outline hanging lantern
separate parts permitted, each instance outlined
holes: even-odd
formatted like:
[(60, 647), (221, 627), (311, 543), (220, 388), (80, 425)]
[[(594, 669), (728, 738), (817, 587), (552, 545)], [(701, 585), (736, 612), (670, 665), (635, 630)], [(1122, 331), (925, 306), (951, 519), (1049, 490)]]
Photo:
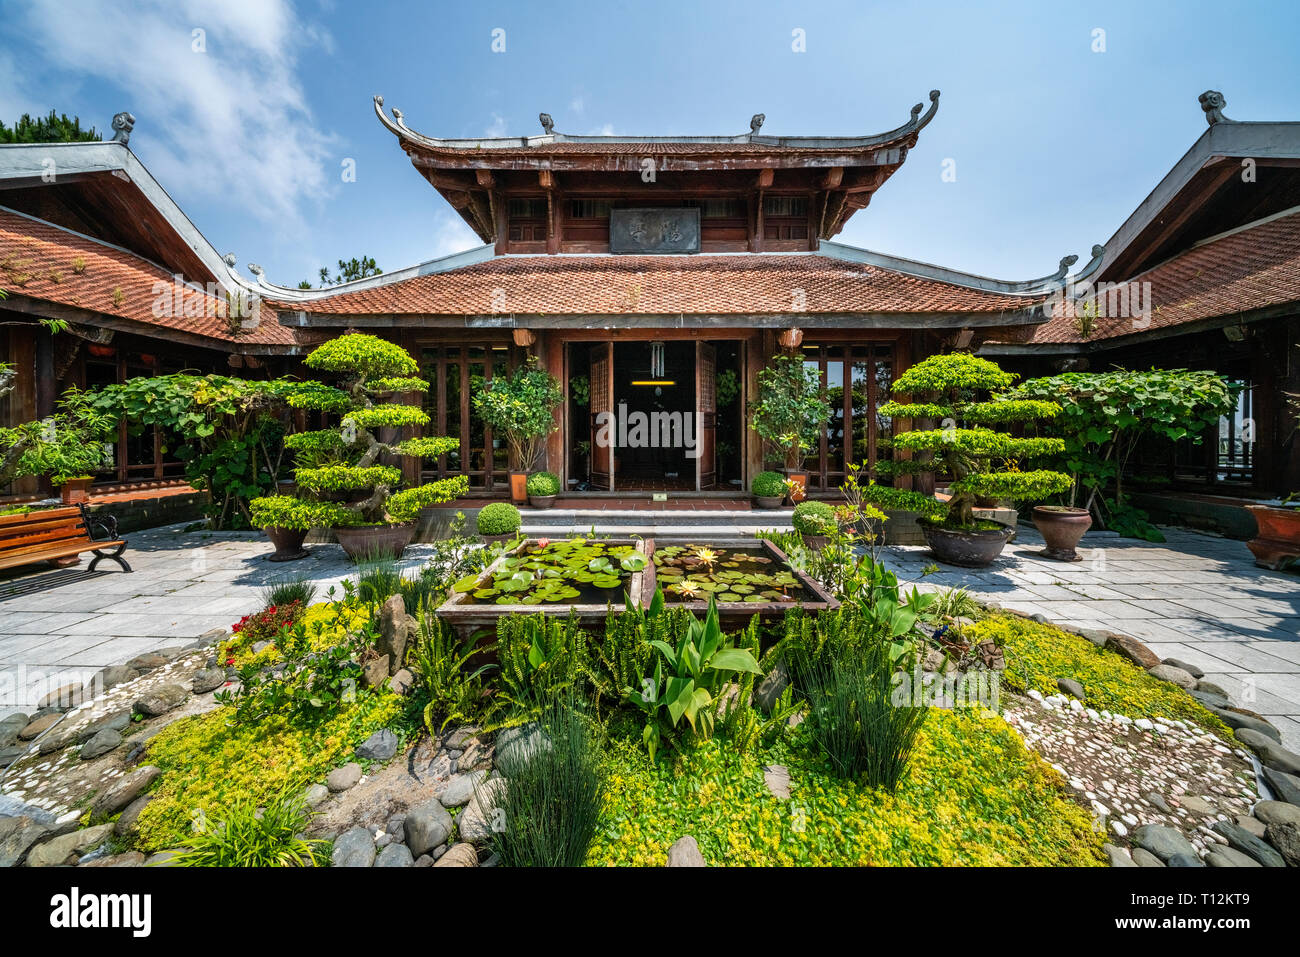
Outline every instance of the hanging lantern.
[(652, 341), (650, 344), (650, 374), (651, 378), (662, 378), (666, 373), (666, 350), (665, 343), (661, 341)]
[(535, 334), (531, 330), (524, 328), (516, 328), (512, 330), (513, 341), (516, 346), (527, 348), (533, 346), (536, 340)]
[(801, 329), (796, 326), (781, 332), (778, 338), (780, 346), (787, 349), (793, 349), (798, 347), (801, 343), (803, 339), (803, 334)]

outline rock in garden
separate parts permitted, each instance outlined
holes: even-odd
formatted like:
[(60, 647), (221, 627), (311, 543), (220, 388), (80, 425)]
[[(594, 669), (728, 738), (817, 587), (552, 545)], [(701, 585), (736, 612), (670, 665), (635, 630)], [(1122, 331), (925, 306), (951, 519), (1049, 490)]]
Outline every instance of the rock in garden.
[(1148, 673), (1157, 678), (1174, 684), (1186, 690), (1193, 690), (1198, 682), (1194, 676), (1180, 668), (1165, 664), (1159, 664), (1148, 669)]
[(1166, 862), (1172, 857), (1179, 854), (1189, 854), (1195, 856), (1195, 849), (1180, 831), (1168, 826), (1157, 824), (1145, 824), (1134, 830), (1132, 839), (1135, 844), (1151, 852), (1162, 861)]
[(1108, 843), (1103, 845), (1103, 849), (1107, 855), (1111, 867), (1134, 867), (1138, 866), (1126, 850)]
[(361, 766), (355, 762), (348, 763), (330, 772), (326, 779), (326, 787), (331, 792), (336, 793), (348, 790), (359, 782), (362, 775)]
[(161, 768), (146, 765), (138, 768), (117, 781), (96, 797), (91, 807), (91, 815), (92, 819), (110, 816), (123, 809), (143, 793), (153, 782), (161, 772)]
[(406, 845), (399, 843), (390, 843), (379, 853), (374, 863), (373, 867), (414, 867), (414, 859), (411, 852)]
[(141, 673), (147, 673), (163, 666), (168, 663), (169, 659), (166, 655), (156, 652), (150, 652), (138, 656), (126, 662), (125, 668)]
[(1191, 697), (1207, 709), (1213, 711), (1220, 708), (1229, 708), (1231, 703), (1227, 696), (1195, 690), (1192, 690), (1188, 692)]
[[(467, 725), (457, 729), (449, 734), (444, 743), (444, 747), (450, 750), (463, 750), (474, 739), (480, 734), (480, 730), (477, 726)], [(501, 733), (505, 735), (506, 731)]]
[(1236, 733), (1239, 740), (1256, 752), (1262, 764), (1269, 768), (1293, 775), (1300, 774), (1300, 756), (1284, 748), (1270, 737), (1249, 729), (1240, 729)]
[(184, 704), (189, 698), (189, 691), (181, 685), (170, 683), (157, 686), (139, 698), (134, 703), (134, 710), (148, 717), (155, 717), (166, 713)]
[(1164, 862), (1154, 854), (1144, 848), (1135, 846), (1131, 850), (1131, 855), (1134, 862), (1141, 867), (1165, 867)]
[(75, 863), (76, 856), (92, 849), (104, 841), (113, 833), (114, 826), (110, 822), (81, 830), (69, 832), (32, 848), (27, 855), (27, 866), (34, 867), (58, 866), (68, 863)]
[(33, 740), (53, 727), (62, 720), (62, 714), (54, 712), (43, 715), (34, 719), (18, 732), (19, 741), (29, 741)]
[(108, 855), (88, 861), (83, 860), (79, 866), (86, 867), (137, 867), (145, 865), (146, 856), (142, 853), (135, 850), (114, 855)]
[(1065, 693), (1082, 702), (1086, 702), (1086, 696), (1082, 685), (1073, 679), (1065, 678), (1057, 680), (1057, 685), (1058, 689)]
[(446, 842), (453, 829), (453, 820), (447, 810), (438, 800), (434, 799), (417, 806), (408, 811), (403, 824), (406, 844), (413, 855), (421, 855)]
[(677, 840), (668, 850), (666, 863), (666, 867), (703, 867), (707, 866), (694, 837), (690, 835), (685, 835)]
[(175, 862), (177, 858), (186, 853), (190, 849), (177, 847), (159, 851), (149, 856), (146, 860), (144, 866), (149, 867), (170, 867), (177, 866)]
[(30, 848), (52, 832), (50, 827), (27, 816), (0, 818), (0, 867), (10, 867), (21, 863), (25, 858)]
[(1160, 659), (1151, 649), (1138, 639), (1112, 632), (1107, 635), (1105, 646), (1125, 658), (1145, 669), (1149, 669), (1161, 665)]
[(1265, 767), (1262, 772), (1265, 781), (1276, 798), (1281, 801), (1300, 806), (1300, 778), (1284, 772)]
[(1101, 629), (1086, 629), (1079, 629), (1079, 634), (1098, 647), (1104, 647), (1109, 639), (1112, 632)]
[(1265, 840), (1275, 849), (1279, 852), (1288, 865), (1292, 867), (1300, 867), (1300, 824), (1293, 822), (1272, 823), (1267, 826)]
[(465, 843), (457, 843), (434, 861), (432, 867), (478, 867), (478, 855), (472, 844)]
[(504, 776), (510, 777), (512, 773), (511, 769), (516, 768), (538, 751), (551, 748), (551, 744), (540, 727), (534, 723), (517, 728), (508, 729), (498, 734), (496, 741), (496, 763)]
[(1259, 838), (1263, 839), (1266, 831), (1266, 823), (1248, 815), (1237, 815), (1234, 819), (1237, 824), (1249, 833)]
[(365, 662), (362, 666), (363, 670), (361, 680), (362, 685), (367, 688), (380, 689), (389, 677), (389, 665), (390, 659), (388, 655), (383, 655)]
[(1216, 813), (1216, 809), (1209, 801), (1197, 796), (1185, 795), (1180, 800), (1180, 804), (1182, 808), (1191, 814), (1199, 816), (1211, 816)]
[(1225, 688), (1215, 683), (1203, 680), (1198, 680), (1196, 685), (1195, 690), (1202, 693), (1219, 695), (1225, 698), (1231, 697)]
[(462, 806), (468, 803), (474, 795), (477, 788), (486, 776), (486, 771), (480, 770), (471, 772), (452, 775), (440, 788), (435, 787), (435, 795), (443, 806), (448, 808)]
[(1143, 800), (1158, 810), (1165, 813), (1172, 813), (1171, 808), (1163, 796), (1156, 792), (1147, 792), (1142, 795)]
[(1185, 671), (1193, 677), (1199, 679), (1204, 677), (1204, 671), (1196, 666), (1176, 658), (1171, 657), (1163, 659), (1163, 664), (1169, 666)]
[(85, 689), (87, 695), (93, 696), (107, 691), (119, 685), (132, 680), (140, 676), (141, 672), (126, 665), (113, 665), (102, 669), (87, 682)]
[(379, 621), (380, 635), (375, 646), (381, 655), (387, 655), (390, 659), (390, 673), (395, 673), (402, 668), (406, 649), (414, 621), (408, 614), (402, 594), (395, 594), (387, 599), (380, 608)]
[(82, 683), (69, 684), (59, 687), (49, 692), (41, 698), (38, 704), (38, 710), (50, 708), (65, 710), (78, 706), (86, 699)]
[(1213, 825), (1213, 829), (1227, 839), (1230, 846), (1248, 855), (1266, 867), (1286, 867), (1286, 862), (1279, 852), (1235, 823), (1219, 821)]
[(120, 746), (123, 740), (121, 734), (114, 730), (106, 728), (98, 732), (83, 745), (79, 754), (80, 760), (91, 760), (108, 753)]
[(356, 757), (361, 760), (378, 761), (387, 761), (394, 757), (397, 751), (399, 740), (396, 734), (387, 729), (381, 729), (371, 734), (356, 750)]
[(1207, 855), (1205, 861), (1207, 866), (1215, 868), (1230, 867), (1261, 867), (1259, 863), (1247, 855), (1231, 847), (1216, 846)]
[(764, 781), (769, 791), (779, 800), (788, 800), (790, 796), (790, 775), (788, 769), (781, 765), (763, 766)]
[(153, 799), (151, 795), (142, 795), (133, 801), (123, 810), (116, 823), (115, 828), (117, 834), (126, 835), (134, 829), (140, 815), (143, 810)]
[(94, 722), (79, 730), (76, 735), (76, 740), (83, 744), (88, 741), (103, 730), (112, 730), (121, 734), (125, 733), (131, 724), (132, 712), (128, 709), (124, 709), (98, 721)]
[(779, 660), (759, 684), (753, 694), (753, 705), (766, 714), (770, 714), (776, 706), (777, 702), (789, 684), (789, 673), (784, 660)]
[(1295, 805), (1283, 802), (1265, 800), (1256, 805), (1252, 812), (1254, 816), (1266, 825), (1273, 824), (1285, 824), (1289, 823), (1300, 825), (1300, 808)]
[(486, 841), (491, 831), (484, 809), (491, 805), (493, 801), (498, 800), (497, 792), (507, 786), (504, 778), (494, 778), (483, 783), (469, 802), (457, 821), (461, 839), (468, 842), (479, 843)]
[(315, 808), (325, 801), (329, 795), (329, 789), (325, 785), (317, 784), (313, 784), (305, 790), (303, 797), (304, 803), (310, 808)]
[(491, 746), (484, 744), (480, 739), (475, 739), (468, 743), (468, 747), (455, 758), (455, 767), (458, 772), (465, 773), (480, 769), (486, 769), (491, 765), (493, 750)]
[(30, 722), (29, 715), (22, 713), (16, 713), (0, 719), (0, 748), (6, 748), (14, 745), (18, 739), (18, 735)]
[(1249, 729), (1267, 735), (1279, 743), (1281, 739), (1279, 730), (1262, 717), (1249, 714), (1237, 709), (1217, 707), (1207, 708), (1225, 724), (1234, 730)]
[(226, 682), (226, 675), (224, 670), (219, 668), (206, 668), (194, 673), (191, 686), (193, 694), (204, 694), (215, 691)]
[(1182, 853), (1171, 856), (1166, 863), (1166, 867), (1205, 867), (1205, 864), (1195, 853), (1189, 854)]
[(404, 696), (408, 694), (414, 686), (415, 682), (414, 676), (409, 670), (402, 668), (397, 671), (389, 680), (388, 687), (395, 694)]
[(334, 842), (330, 860), (334, 867), (370, 867), (375, 863), (376, 851), (373, 838), (369, 830), (363, 826), (355, 826), (342, 834)]

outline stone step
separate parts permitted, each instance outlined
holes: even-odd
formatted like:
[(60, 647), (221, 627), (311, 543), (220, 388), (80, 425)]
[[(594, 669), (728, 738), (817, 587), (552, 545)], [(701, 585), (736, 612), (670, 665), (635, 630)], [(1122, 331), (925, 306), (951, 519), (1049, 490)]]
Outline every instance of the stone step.
[(733, 526), (752, 529), (785, 528), (790, 526), (792, 509), (748, 510), (624, 509), (522, 509), (521, 513), (525, 527), (554, 527), (602, 525), (607, 526), (697, 526), (701, 524)]
[(639, 523), (623, 523), (615, 524), (592, 522), (568, 526), (560, 525), (535, 525), (525, 521), (521, 531), (530, 538), (593, 534), (597, 537), (625, 538), (634, 535), (646, 538), (653, 538), (657, 541), (698, 542), (711, 539), (752, 538), (755, 532), (761, 529), (792, 531), (788, 522), (748, 526), (711, 522), (694, 525), (683, 524), (663, 525), (643, 521)]

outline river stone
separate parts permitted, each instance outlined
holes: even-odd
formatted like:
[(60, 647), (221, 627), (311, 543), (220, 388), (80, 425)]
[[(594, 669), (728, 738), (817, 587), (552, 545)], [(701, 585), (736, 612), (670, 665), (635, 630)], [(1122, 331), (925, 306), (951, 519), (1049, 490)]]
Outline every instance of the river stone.
[(1300, 778), (1280, 771), (1265, 767), (1262, 772), (1265, 781), (1277, 799), (1284, 802), (1300, 806)]
[(24, 713), (16, 713), (0, 719), (0, 748), (7, 748), (13, 746), (18, 739), (18, 733), (30, 723), (30, 717)]
[(1199, 816), (1213, 816), (1216, 812), (1216, 808), (1208, 801), (1203, 798), (1191, 795), (1186, 795), (1179, 799), (1181, 807), (1190, 813)]
[(59, 687), (49, 692), (41, 698), (38, 704), (38, 710), (53, 708), (64, 710), (78, 706), (87, 700), (82, 683), (71, 683)]
[(374, 840), (369, 830), (363, 826), (355, 826), (342, 834), (334, 842), (330, 860), (334, 867), (369, 867), (373, 865), (376, 855)]
[(393, 693), (403, 696), (408, 694), (414, 686), (415, 682), (414, 676), (408, 669), (401, 668), (389, 679), (388, 686)]
[(131, 725), (132, 712), (128, 709), (124, 709), (110, 716), (90, 724), (78, 731), (76, 735), (76, 740), (83, 744), (88, 741), (103, 730), (111, 730), (123, 734)]
[(764, 714), (770, 714), (790, 682), (789, 673), (784, 660), (779, 660), (760, 683), (754, 692), (752, 699), (754, 706), (760, 709)]
[(453, 820), (447, 810), (438, 800), (433, 799), (408, 810), (403, 825), (406, 844), (413, 855), (421, 855), (446, 842), (453, 829)]
[(1300, 807), (1284, 802), (1267, 800), (1259, 802), (1252, 811), (1253, 815), (1266, 825), (1290, 823), (1300, 825)]
[(62, 720), (62, 714), (57, 712), (50, 712), (34, 719), (18, 732), (19, 741), (32, 741)]
[(492, 830), (486, 818), (485, 810), (497, 797), (497, 792), (507, 786), (505, 779), (496, 778), (484, 782), (476, 791), (457, 821), (460, 837), (464, 841), (479, 843), (486, 841)]
[(1226, 709), (1231, 707), (1231, 702), (1227, 696), (1195, 690), (1192, 690), (1187, 693), (1204, 707), (1213, 712), (1217, 709)]
[(1146, 792), (1142, 796), (1143, 800), (1158, 810), (1164, 813), (1172, 813), (1172, 810), (1163, 796), (1157, 792)]
[(1191, 854), (1181, 853), (1170, 857), (1166, 863), (1166, 867), (1206, 867), (1205, 863), (1194, 853)]
[(1156, 855), (1160, 860), (1167, 863), (1170, 858), (1179, 854), (1195, 855), (1195, 849), (1179, 831), (1169, 826), (1157, 824), (1145, 824), (1134, 830), (1132, 837), (1134, 843)]
[(468, 803), (474, 795), (477, 788), (486, 776), (487, 772), (480, 770), (467, 773), (457, 774), (450, 777), (440, 789), (435, 789), (435, 795), (443, 806), (448, 808), (462, 806)]
[(413, 867), (414, 859), (410, 850), (406, 845), (399, 843), (390, 843), (379, 853), (374, 863), (373, 867)]
[(187, 701), (190, 694), (188, 690), (180, 685), (172, 683), (168, 683), (157, 686), (143, 695), (134, 702), (134, 710), (148, 717), (154, 717), (162, 715), (178, 707)]
[[(464, 750), (470, 742), (480, 734), (480, 730), (477, 726), (467, 725), (459, 728), (449, 734), (444, 742), (444, 747), (449, 750)], [(509, 732), (503, 731), (501, 737), (506, 736)]]
[(1163, 659), (1162, 664), (1177, 668), (1190, 674), (1193, 678), (1200, 679), (1204, 677), (1204, 671), (1198, 667), (1192, 664), (1173, 657)]
[(26, 864), (30, 867), (40, 867), (57, 866), (72, 862), (77, 855), (90, 850), (99, 845), (113, 833), (114, 825), (107, 823), (80, 830), (70, 832), (34, 847), (29, 851)]
[(51, 833), (51, 828), (47, 825), (27, 816), (0, 818), (0, 867), (12, 867), (22, 862), (33, 845)]
[(1085, 704), (1087, 700), (1082, 684), (1070, 678), (1062, 678), (1057, 680), (1057, 686), (1059, 690)]
[(763, 766), (764, 781), (771, 794), (779, 800), (788, 800), (790, 796), (790, 775), (788, 769), (781, 765)]
[(1210, 867), (1261, 867), (1259, 863), (1252, 858), (1234, 848), (1217, 845), (1206, 855), (1206, 864)]
[(1255, 751), (1264, 766), (1293, 775), (1300, 774), (1300, 756), (1284, 748), (1270, 737), (1249, 729), (1241, 729), (1236, 732), (1238, 739)]
[(137, 867), (145, 865), (146, 856), (142, 853), (135, 850), (114, 855), (108, 855), (88, 861), (84, 860), (78, 865), (82, 867)]
[(431, 866), (438, 867), (478, 867), (478, 855), (472, 844), (466, 843), (457, 843), (434, 861)]
[(1144, 848), (1136, 846), (1130, 849), (1133, 861), (1140, 867), (1165, 867), (1164, 862), (1154, 854)]
[(26, 754), (27, 748), (20, 746), (0, 748), (0, 769), (7, 768), (16, 762)]
[(1267, 826), (1265, 838), (1281, 855), (1290, 867), (1300, 867), (1300, 824), (1293, 822), (1273, 823)]
[(1266, 829), (1266, 824), (1254, 817), (1247, 815), (1237, 815), (1234, 819), (1237, 824), (1248, 832), (1259, 838), (1263, 839)]
[(1127, 851), (1114, 845), (1108, 843), (1102, 846), (1109, 859), (1111, 867), (1134, 867), (1138, 866), (1134, 861)]
[(170, 867), (177, 866), (175, 862), (177, 858), (186, 853), (189, 849), (181, 847), (160, 850), (149, 856), (146, 860), (144, 866), (149, 867)]
[(167, 664), (169, 660), (167, 656), (159, 652), (148, 652), (131, 659), (125, 664), (126, 668), (142, 674), (150, 672)]
[(140, 676), (141, 672), (126, 665), (112, 665), (102, 669), (94, 675), (86, 685), (85, 690), (88, 695), (96, 695), (107, 691), (115, 687)]
[(1245, 713), (1237, 709), (1214, 707), (1209, 707), (1211, 712), (1227, 725), (1235, 730), (1248, 729), (1267, 735), (1279, 743), (1281, 739), (1279, 730), (1263, 718)]
[(665, 867), (703, 867), (707, 866), (694, 837), (690, 835), (684, 835), (672, 844), (668, 851)]
[(91, 819), (110, 816), (125, 808), (148, 788), (162, 771), (156, 766), (147, 765), (138, 768), (113, 783), (108, 789), (97, 795), (91, 807)]
[(1213, 829), (1227, 839), (1230, 846), (1248, 855), (1266, 867), (1286, 867), (1286, 861), (1276, 850), (1235, 823), (1219, 821), (1213, 825)]
[(320, 784), (314, 784), (306, 789), (303, 796), (304, 802), (309, 808), (315, 808), (325, 801), (328, 797), (330, 792), (327, 786)]
[(348, 790), (359, 782), (362, 775), (361, 766), (355, 762), (348, 763), (330, 772), (326, 779), (326, 786), (330, 792), (336, 793)]
[(361, 760), (377, 761), (381, 762), (389, 760), (395, 756), (399, 742), (397, 735), (388, 729), (381, 729), (371, 734), (356, 750), (356, 757)]
[(80, 760), (91, 760), (106, 754), (120, 746), (123, 740), (120, 733), (110, 728), (106, 728), (98, 732), (83, 745), (79, 754)]
[(1138, 639), (1112, 632), (1108, 634), (1105, 646), (1145, 669), (1153, 668), (1161, 664), (1159, 657), (1146, 645)]
[(1162, 663), (1148, 669), (1148, 673), (1155, 677), (1174, 684), (1189, 691), (1196, 687), (1197, 681), (1195, 677), (1183, 669)]
[(215, 691), (225, 683), (226, 679), (225, 670), (218, 668), (206, 668), (194, 673), (191, 686), (193, 694), (203, 694)]
[(1202, 680), (1198, 680), (1195, 690), (1202, 693), (1213, 694), (1219, 695), (1226, 698), (1230, 698), (1228, 691), (1221, 686), (1212, 682)]
[(123, 810), (116, 823), (115, 830), (120, 835), (126, 835), (133, 830), (142, 811), (153, 799), (151, 795), (142, 795), (133, 801)]

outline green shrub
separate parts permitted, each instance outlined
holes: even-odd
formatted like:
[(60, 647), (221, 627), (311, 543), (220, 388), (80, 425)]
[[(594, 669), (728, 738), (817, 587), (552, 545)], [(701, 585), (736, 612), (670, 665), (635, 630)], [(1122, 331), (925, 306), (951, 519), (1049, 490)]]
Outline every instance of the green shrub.
[(752, 481), (751, 488), (752, 493), (758, 497), (784, 497), (786, 491), (784, 485), (784, 476), (774, 471), (764, 471), (757, 474)]
[(505, 787), (495, 787), (485, 802), (484, 817), (501, 823), (489, 832), (489, 844), (504, 866), (527, 867), (575, 867), (583, 865), (596, 833), (605, 794), (605, 780), (597, 742), (593, 740), (589, 723), (569, 700), (561, 698), (552, 703), (538, 725), (543, 742), (527, 750), (523, 758), (502, 769), (507, 776)]
[(502, 616), (498, 621), (496, 649), (499, 666), (498, 696), (514, 717), (536, 718), (553, 701), (564, 695), (584, 692), (590, 680), (591, 665), (588, 649), (588, 636), (574, 615), (563, 618), (539, 614)]
[(264, 608), (287, 606), (294, 602), (298, 602), (300, 607), (304, 609), (310, 606), (317, 590), (316, 585), (308, 579), (302, 578), (293, 578), (273, 583), (263, 589), (263, 600)]
[(409, 661), (419, 683), (416, 697), (423, 700), (423, 719), (430, 734), (439, 734), (450, 722), (473, 723), (483, 720), (486, 712), (483, 678), (494, 666), (486, 664), (471, 669), (470, 662), (476, 653), (477, 633), (460, 639), (452, 627), (442, 622), (427, 605), (418, 615), (418, 636), (411, 649)]
[(417, 520), (423, 510), (432, 506), (452, 501), (465, 491), (467, 486), (462, 475), (448, 479), (444, 479), (394, 493), (388, 498), (387, 509), (390, 518), (397, 522), (408, 522)]
[(274, 527), (304, 531), (319, 527), (332, 527), (349, 524), (352, 514), (346, 507), (336, 503), (316, 502), (285, 495), (257, 497), (248, 502), (251, 522), (255, 527), (266, 529)]
[(527, 478), (526, 489), (528, 495), (542, 497), (559, 495), (560, 483), (558, 478), (555, 474), (543, 471), (532, 474)]
[(942, 519), (947, 510), (946, 505), (931, 496), (913, 491), (870, 483), (861, 489), (863, 501), (883, 510), (906, 511), (915, 512), (926, 518)]
[(268, 867), (313, 866), (326, 842), (300, 836), (312, 817), (301, 795), (278, 794), (259, 809), (254, 801), (246, 795), (237, 796), (229, 805), (217, 808), (197, 821), (193, 836), (187, 840), (192, 849), (172, 859), (173, 866), (239, 867)]
[(488, 536), (505, 535), (517, 532), (521, 526), (522, 522), (519, 510), (510, 503), (496, 502), (485, 506), (478, 514), (476, 521), (476, 526), (480, 535)]
[(834, 510), (828, 503), (817, 501), (802, 501), (795, 506), (792, 518), (792, 524), (796, 531), (803, 535), (826, 536), (834, 533), (837, 527)]

